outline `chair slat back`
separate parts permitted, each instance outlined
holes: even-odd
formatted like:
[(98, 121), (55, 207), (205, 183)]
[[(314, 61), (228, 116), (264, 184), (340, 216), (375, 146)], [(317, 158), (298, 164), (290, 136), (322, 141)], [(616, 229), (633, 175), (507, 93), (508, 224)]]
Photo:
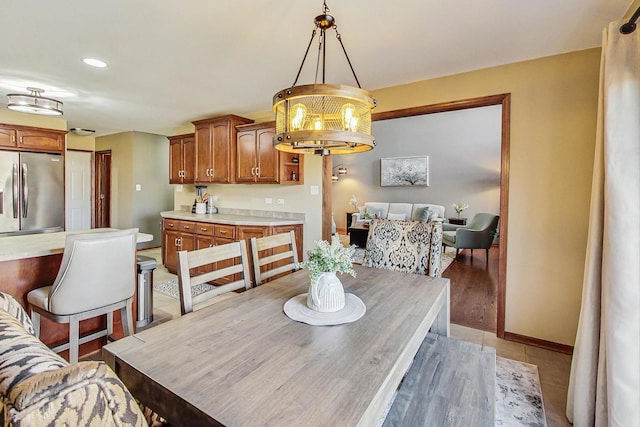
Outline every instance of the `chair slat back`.
[[(181, 314), (191, 313), (195, 305), (218, 296), (224, 293), (242, 289), (248, 290), (251, 286), (248, 257), (244, 240), (192, 251), (179, 251), (177, 263), (179, 291), (180, 296)], [(192, 287), (205, 283), (216, 282), (221, 283), (225, 281), (230, 282), (219, 285), (214, 289), (201, 294), (194, 298), (192, 294)]]
[(256, 286), (260, 285), (277, 276), (292, 272), (297, 270), (298, 257), (295, 236), (295, 232), (292, 230), (288, 232), (260, 238), (251, 238), (250, 241), (254, 279)]

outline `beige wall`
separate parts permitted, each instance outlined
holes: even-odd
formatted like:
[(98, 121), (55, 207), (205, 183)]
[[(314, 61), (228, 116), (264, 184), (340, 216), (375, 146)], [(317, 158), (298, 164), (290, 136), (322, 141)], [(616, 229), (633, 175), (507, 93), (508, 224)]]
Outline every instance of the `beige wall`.
[(573, 346), (580, 306), (595, 135), (600, 49), (582, 51), (507, 65), (374, 91), (378, 104), (377, 112), (503, 93), (511, 93), (511, 135), (506, 317), (506, 331)]
[[(160, 212), (172, 209), (172, 190), (168, 183), (168, 140), (164, 136), (138, 132), (126, 132), (107, 136), (95, 138), (95, 151), (111, 150), (112, 157), (111, 182), (112, 186), (111, 195), (111, 226), (115, 228), (127, 228), (136, 227), (142, 232), (154, 234), (154, 240), (140, 246), (147, 247), (159, 246), (161, 242), (160, 223)], [(136, 185), (140, 185), (141, 191), (136, 191)]]
[[(173, 189), (169, 182), (169, 173), (168, 169), (169, 157), (168, 139), (164, 136), (138, 132), (133, 132), (133, 157), (133, 210), (132, 214), (133, 226), (138, 228), (143, 232), (154, 235), (153, 241), (140, 245), (140, 247), (158, 247), (162, 244), (161, 231), (161, 219), (159, 212), (173, 209)], [(140, 185), (140, 192), (136, 187)]]
[(95, 151), (95, 136), (79, 136), (72, 133), (67, 133), (67, 141), (66, 148), (69, 149), (89, 151)]
[(10, 110), (5, 107), (0, 108), (0, 123), (4, 123), (11, 124), (37, 127), (50, 129), (63, 130), (67, 130), (67, 123), (65, 119), (60, 117), (31, 114), (18, 112)]

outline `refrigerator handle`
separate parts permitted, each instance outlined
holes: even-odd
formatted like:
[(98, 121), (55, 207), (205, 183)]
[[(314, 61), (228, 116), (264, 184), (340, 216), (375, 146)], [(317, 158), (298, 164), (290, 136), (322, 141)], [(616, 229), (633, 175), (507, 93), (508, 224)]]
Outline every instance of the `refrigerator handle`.
[(23, 209), (22, 214), (23, 218), (26, 218), (28, 213), (28, 173), (27, 164), (23, 162), (22, 169), (22, 183), (23, 205)]
[(13, 218), (16, 219), (18, 218), (19, 204), (19, 185), (18, 164), (14, 163), (13, 166), (12, 177), (13, 211)]

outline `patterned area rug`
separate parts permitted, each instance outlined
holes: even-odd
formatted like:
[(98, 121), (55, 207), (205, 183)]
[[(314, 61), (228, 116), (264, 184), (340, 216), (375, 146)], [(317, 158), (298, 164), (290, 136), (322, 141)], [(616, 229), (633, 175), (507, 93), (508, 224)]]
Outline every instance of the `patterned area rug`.
[(496, 388), (495, 425), (509, 427), (514, 426), (547, 427), (537, 366), (501, 357), (496, 357)]
[[(179, 300), (178, 285), (178, 278), (156, 284), (154, 284), (154, 291), (156, 291)], [(215, 288), (214, 286), (207, 284), (200, 284), (192, 287), (192, 296), (194, 297), (211, 290)]]

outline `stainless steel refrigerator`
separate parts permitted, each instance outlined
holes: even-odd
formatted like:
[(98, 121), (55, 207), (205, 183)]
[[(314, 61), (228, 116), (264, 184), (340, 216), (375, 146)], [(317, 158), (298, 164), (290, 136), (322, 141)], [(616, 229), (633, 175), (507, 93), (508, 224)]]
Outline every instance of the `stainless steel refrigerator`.
[(0, 236), (5, 235), (44, 232), (62, 231), (64, 226), (64, 164), (62, 156), (58, 154), (34, 153), (6, 151), (0, 151)]

